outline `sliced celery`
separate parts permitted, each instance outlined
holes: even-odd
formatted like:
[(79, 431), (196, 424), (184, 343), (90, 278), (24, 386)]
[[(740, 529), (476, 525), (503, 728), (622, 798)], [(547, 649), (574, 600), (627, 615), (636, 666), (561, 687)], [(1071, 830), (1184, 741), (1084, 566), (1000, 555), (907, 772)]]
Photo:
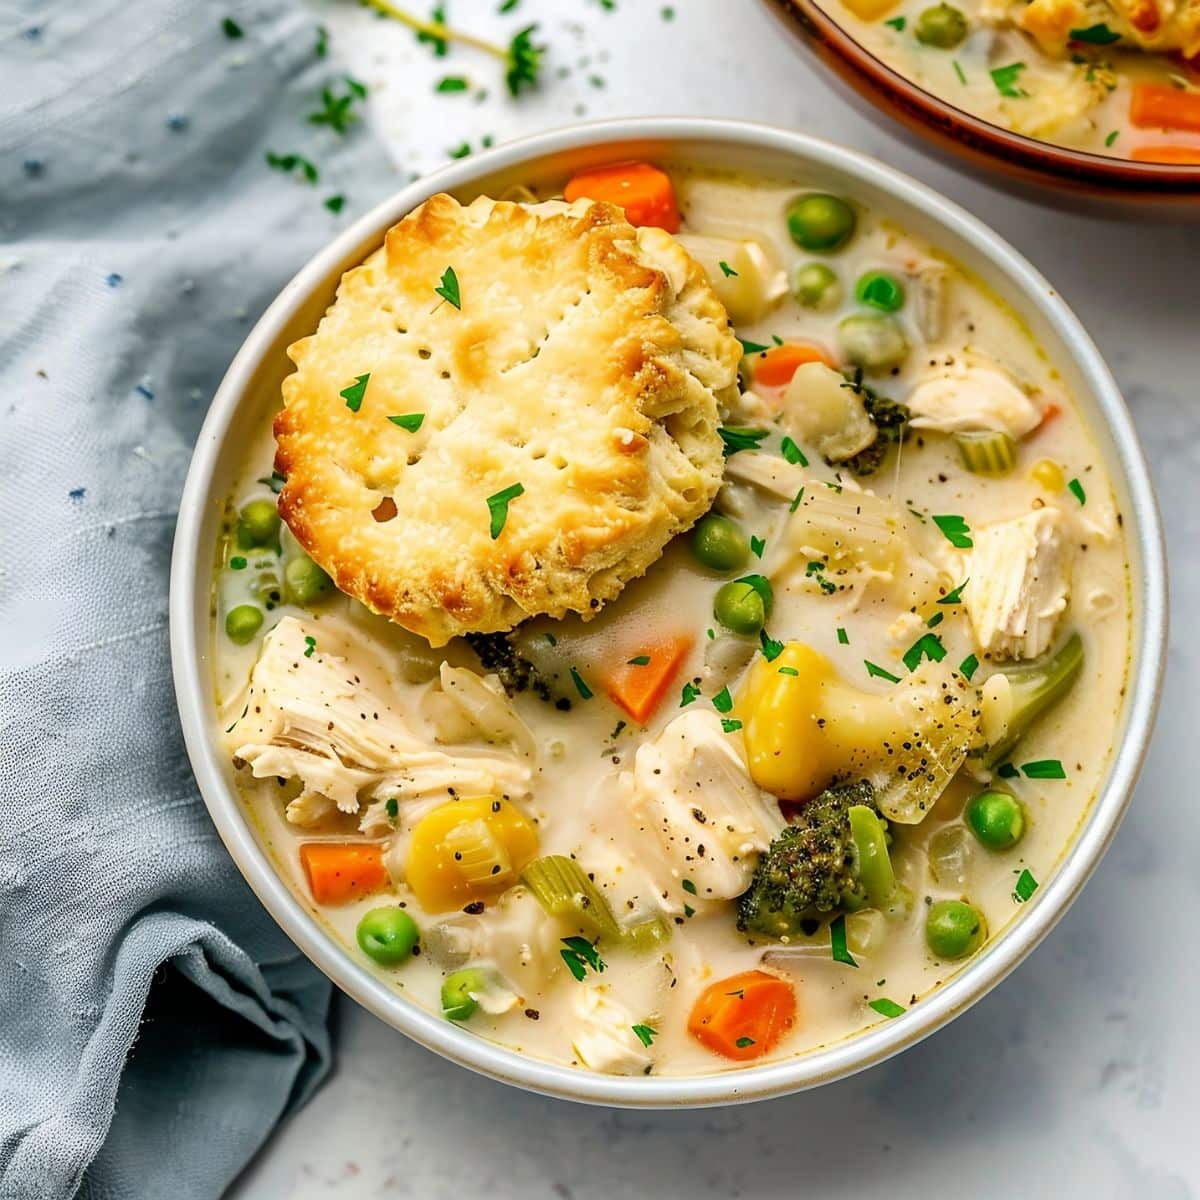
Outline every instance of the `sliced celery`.
[(1010, 711), (1002, 738), (982, 752), (982, 764), (990, 770), (1004, 761), (1038, 716), (1062, 698), (1072, 687), (1080, 674), (1084, 659), (1083, 644), (1079, 633), (1073, 633), (1058, 651), (1026, 666), (1002, 669), (1002, 674), (1007, 678), (1010, 689)]
[(575, 860), (559, 855), (550, 855), (532, 861), (523, 869), (522, 879), (549, 915), (577, 920), (582, 930), (593, 936), (621, 937), (622, 932), (607, 902), (597, 887)]
[(965, 468), (972, 473), (984, 475), (1001, 475), (1011, 470), (1016, 463), (1016, 446), (1014, 440), (1006, 433), (999, 431), (963, 432), (954, 434), (954, 439), (959, 448)]
[(870, 904), (881, 909), (888, 903), (896, 887), (895, 876), (888, 851), (883, 827), (873, 810), (863, 804), (849, 807), (848, 816), (856, 852), (858, 881)]

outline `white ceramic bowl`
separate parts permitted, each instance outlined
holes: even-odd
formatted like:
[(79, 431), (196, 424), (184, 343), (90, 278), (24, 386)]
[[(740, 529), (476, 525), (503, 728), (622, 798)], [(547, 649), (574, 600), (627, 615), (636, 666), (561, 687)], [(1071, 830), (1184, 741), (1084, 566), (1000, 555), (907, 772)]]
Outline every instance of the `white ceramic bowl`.
[[(700, 119), (648, 119), (589, 124), (538, 135), (454, 164), (411, 185), (355, 223), (302, 269), (264, 314), (229, 367), (200, 434), (181, 502), (171, 578), (170, 619), (173, 664), (181, 722), (198, 784), (219, 833), (255, 893), (300, 949), (345, 992), (395, 1028), (457, 1063), (529, 1089), (575, 1100), (635, 1107), (715, 1105), (781, 1095), (839, 1078), (887, 1058), (939, 1028), (997, 984), (1038, 944), (1073, 901), (1107, 848), (1130, 800), (1148, 742), (1158, 697), (1166, 637), (1166, 582), (1161, 528), (1144, 458), (1118, 387), (1086, 332), (1046, 280), (1006, 243), (958, 206), (875, 160), (813, 138), (771, 127)], [(446, 191), (465, 199), (521, 182), (559, 179), (582, 166), (641, 157), (678, 160), (797, 179), (874, 205), (957, 259), (1021, 313), (1059, 368), (1096, 432), (1123, 511), (1131, 558), (1133, 636), (1132, 669), (1112, 762), (1089, 816), (1057, 868), (1015, 920), (953, 978), (897, 1019), (792, 1060), (683, 1078), (605, 1076), (549, 1063), (498, 1046), (416, 1005), (388, 987), (334, 940), (279, 876), (239, 802), (230, 765), (217, 748), (217, 717), (210, 683), (211, 573), (222, 505), (238, 466), (243, 437), (277, 408), (280, 382), (292, 368), (283, 351), (293, 339), (313, 331), (342, 274), (380, 244), (385, 230), (433, 192)]]

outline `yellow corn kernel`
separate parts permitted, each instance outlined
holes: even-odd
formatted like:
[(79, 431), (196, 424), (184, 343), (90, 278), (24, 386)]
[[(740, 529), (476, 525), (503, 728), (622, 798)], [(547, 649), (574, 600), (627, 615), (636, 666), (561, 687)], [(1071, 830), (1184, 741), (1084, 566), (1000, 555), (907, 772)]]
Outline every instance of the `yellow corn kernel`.
[(450, 911), (496, 894), (511, 885), (517, 873), (537, 854), (538, 840), (534, 827), (509, 801), (487, 797), (452, 800), (428, 813), (414, 828), (405, 869), (406, 880), (424, 909), (432, 913)]
[(1043, 458), (1034, 463), (1030, 470), (1030, 478), (1042, 488), (1051, 492), (1061, 492), (1065, 486), (1064, 472), (1059, 464), (1050, 459)]
[(875, 21), (880, 19), (895, 7), (896, 0), (844, 0), (845, 6), (860, 19), (866, 21)]

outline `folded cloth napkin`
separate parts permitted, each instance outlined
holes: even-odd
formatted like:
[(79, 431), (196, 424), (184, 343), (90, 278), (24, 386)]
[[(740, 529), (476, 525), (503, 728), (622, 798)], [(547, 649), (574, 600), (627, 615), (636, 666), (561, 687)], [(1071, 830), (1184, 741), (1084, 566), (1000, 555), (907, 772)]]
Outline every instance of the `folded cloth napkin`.
[[(175, 511), (192, 443), (216, 384), (254, 319), (299, 264), (347, 218), (321, 202), (357, 181), (363, 194), (395, 186), (361, 125), (346, 134), (305, 121), (334, 64), (303, 4), (158, 0), (0, 3), (0, 1072), (0, 1197), (217, 1197), (285, 1113), (306, 1098), (327, 1071), (329, 987), (264, 913), (222, 848), (195, 789), (177, 723), (168, 659), (166, 592)], [(285, 157), (300, 150), (322, 162), (323, 178), (316, 184)]]

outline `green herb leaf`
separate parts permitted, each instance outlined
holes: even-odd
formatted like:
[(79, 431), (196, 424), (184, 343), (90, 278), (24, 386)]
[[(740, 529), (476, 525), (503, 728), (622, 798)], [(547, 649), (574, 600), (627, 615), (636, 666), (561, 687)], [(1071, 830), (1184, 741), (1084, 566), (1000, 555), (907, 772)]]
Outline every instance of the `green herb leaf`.
[(1060, 760), (1054, 759), (1032, 761), (1021, 766), (1022, 773), (1029, 779), (1050, 780), (1062, 780), (1068, 778)]
[(718, 427), (718, 433), (723, 443), (725, 458), (739, 451), (757, 449), (760, 442), (769, 434), (767, 430), (742, 427)]
[(1072, 478), (1067, 485), (1068, 489), (1075, 497), (1082, 506), (1086, 504), (1086, 494), (1084, 489), (1078, 478)]
[(244, 32), (241, 26), (232, 18), (227, 16), (222, 21), (221, 25), (224, 35), (231, 40), (236, 40), (240, 39), (244, 36)]
[(963, 549), (972, 548), (973, 542), (969, 526), (961, 515), (949, 514), (947, 515), (933, 515), (932, 519), (938, 528), (951, 544), (957, 548)]
[(750, 547), (755, 557), (761, 559), (765, 546), (765, 539), (752, 535), (749, 540)]
[(1085, 28), (1070, 29), (1069, 36), (1071, 41), (1103, 46), (1111, 45), (1121, 39), (1121, 35), (1104, 23), (1097, 23)]
[(345, 134), (357, 119), (357, 115), (352, 110), (357, 96), (352, 90), (339, 97), (329, 88), (324, 88), (321, 93), (322, 107), (316, 111), (308, 115), (307, 119), (310, 124), (329, 126), (336, 133)]
[(792, 501), (789, 506), (789, 512), (794, 513), (802, 502), (805, 489), (801, 487)]
[(772, 662), (782, 654), (784, 647), (782, 642), (768, 636), (765, 629), (760, 631), (760, 643), (763, 655), (768, 662)]
[(700, 697), (701, 693), (694, 683), (689, 681), (683, 685), (681, 693), (681, 699), (679, 707), (684, 707), (690, 704)]
[(721, 724), (724, 732), (728, 734), (736, 731), (742, 729), (742, 723), (740, 720), (731, 718), (721, 718)]
[(597, 973), (603, 972), (607, 965), (600, 957), (594, 945), (585, 938), (577, 936), (561, 938), (564, 948), (560, 950), (560, 955), (575, 979), (581, 982), (585, 977), (589, 967)]
[(1113, 130), (1105, 137), (1105, 146), (1111, 148), (1117, 140), (1119, 136), (1119, 130)]
[(839, 914), (830, 925), (830, 932), (832, 956), (833, 960), (854, 967), (859, 966), (848, 949), (844, 914)]
[(808, 467), (808, 460), (794, 440), (789, 436), (785, 436), (781, 443), (781, 452), (786, 461), (790, 464)]
[(884, 24), (902, 32), (905, 28), (907, 19), (903, 16), (899, 16), (885, 21)]
[(906, 1010), (903, 1006), (890, 999), (881, 997), (869, 1002), (869, 1007), (876, 1012), (890, 1019), (901, 1016)]
[(778, 674), (794, 677), (798, 677), (799, 673), (796, 668), (789, 666), (784, 666), (777, 669)]
[(684, 902), (683, 906), (683, 910), (685, 917), (690, 918), (694, 916), (696, 910), (690, 905)]
[(968, 580), (964, 580), (963, 582), (936, 602), (940, 605), (956, 605), (961, 603), (962, 594)]
[(504, 0), (497, 9), (497, 13), (502, 15), (512, 11), (516, 8), (521, 0)]
[(952, 64), (956, 74), (961, 84), (965, 86), (967, 83), (967, 78), (960, 64), (957, 60), (953, 60)]
[(766, 351), (769, 347), (767, 345), (756, 343), (740, 337), (736, 337), (742, 347), (744, 356), (748, 356)]
[(522, 484), (517, 482), (488, 497), (486, 501), (490, 515), (490, 535), (493, 541), (498, 539), (506, 524), (510, 501), (524, 494), (525, 489)]
[(766, 577), (760, 574), (750, 574), (738, 578), (735, 582), (748, 585), (762, 598), (765, 609), (770, 609), (773, 603), (773, 590), (769, 581)]
[(970, 653), (962, 662), (959, 666), (958, 671), (968, 682), (972, 679), (979, 666), (979, 661), (976, 655)]
[(457, 310), (461, 310), (461, 299), (458, 280), (453, 267), (447, 267), (441, 278), (440, 285), (434, 289), (435, 293), (450, 304)]
[(317, 167), (312, 161), (301, 155), (293, 153), (289, 154), (280, 154), (268, 150), (265, 155), (265, 159), (269, 166), (287, 174), (298, 167), (306, 181), (315, 184), (319, 179), (319, 171)]
[(848, 634), (845, 628), (838, 627), (836, 631), (837, 639), (838, 643), (844, 645), (850, 645)]
[(695, 883), (689, 879), (684, 879), (681, 885), (684, 891), (694, 896), (697, 895), (697, 889)]
[(391, 415), (387, 417), (388, 421), (410, 432), (417, 432), (422, 425), (425, 418), (425, 413), (410, 413), (399, 415)]
[(902, 662), (910, 672), (914, 672), (920, 664), (925, 657), (934, 662), (940, 662), (945, 658), (947, 652), (939, 636), (933, 633), (926, 633), (915, 642), (903, 656)]
[(1018, 879), (1013, 894), (1013, 899), (1020, 903), (1027, 902), (1040, 886), (1029, 869), (1023, 869)]
[(883, 679), (893, 683), (900, 683), (899, 677), (874, 663), (868, 660), (864, 660), (864, 665), (866, 668), (869, 676)]
[(453, 159), (461, 159), (469, 156), (472, 152), (470, 144), (464, 140), (456, 147), (451, 149), (447, 152), (449, 157)]
[(435, 86), (435, 92), (444, 94), (464, 92), (469, 89), (469, 81), (464, 76), (444, 76)]
[(325, 58), (328, 53), (329, 31), (324, 25), (318, 25), (316, 28), (317, 37), (313, 52), (316, 58)]
[(1013, 98), (1022, 98), (1028, 95), (1017, 83), (1019, 77), (1026, 68), (1025, 62), (1019, 62), (992, 69), (989, 73), (998, 92), (1003, 96)]
[(719, 267), (725, 277), (738, 277), (738, 272), (731, 267), (729, 265), (725, 260), (719, 260)]
[(644, 1024), (636, 1024), (631, 1027), (633, 1032), (645, 1047), (649, 1048), (653, 1043), (656, 1032), (652, 1027)]
[(583, 679), (578, 670), (573, 665), (569, 670), (570, 675), (581, 698), (585, 700), (592, 698), (594, 694)]
[(1006, 762), (997, 766), (997, 773), (1001, 778), (1010, 779), (1019, 777), (1019, 772), (1015, 766), (1010, 762)]
[(644, 666), (649, 665), (651, 659), (649, 655), (642, 654), (627, 660), (627, 665)]
[(741, 1036), (735, 1040), (735, 1046), (739, 1048), (747, 1048), (755, 1045), (755, 1039), (748, 1036)]
[(398, 800), (393, 797), (387, 800), (385, 804), (385, 811), (390, 820), (395, 820), (398, 815), (399, 807)]
[(719, 692), (712, 697), (712, 703), (717, 712), (726, 714), (732, 711), (733, 705), (733, 700), (731, 695), (727, 686), (722, 688)]
[(316, 648), (316, 638), (310, 635), (306, 635), (304, 639), (306, 646), (304, 653), (304, 657), (311, 658)]
[(329, 196), (323, 201), (323, 205), (332, 213), (339, 214), (344, 207), (346, 200), (345, 196), (339, 193)]
[(944, 612), (936, 611), (925, 621), (928, 628), (935, 628), (943, 622), (945, 616)]
[(342, 390), (339, 394), (345, 401), (347, 408), (356, 413), (360, 410), (370, 378), (369, 372), (356, 377), (355, 383)]
[(534, 44), (532, 39), (537, 28), (537, 24), (532, 24), (517, 33), (510, 42), (506, 50), (506, 66), (505, 77), (506, 85), (511, 96), (517, 99), (523, 87), (535, 88), (538, 82), (545, 48)]

